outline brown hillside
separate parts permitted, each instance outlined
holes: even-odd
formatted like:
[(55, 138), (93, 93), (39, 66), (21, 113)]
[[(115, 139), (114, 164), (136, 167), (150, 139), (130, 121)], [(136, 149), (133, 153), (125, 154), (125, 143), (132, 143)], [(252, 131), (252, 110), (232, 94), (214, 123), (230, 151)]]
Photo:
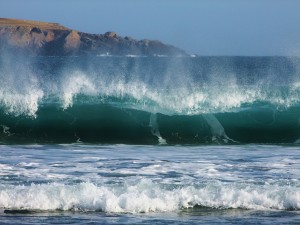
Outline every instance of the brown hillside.
[(136, 39), (126, 37), (124, 38), (118, 35), (114, 32), (107, 32), (104, 34), (91, 34), (72, 30), (57, 23), (52, 23), (36, 21), (2, 18), (0, 18), (0, 53), (7, 51), (11, 52), (37, 56), (44, 56), (87, 55), (161, 55), (185, 55), (185, 52), (172, 46), (164, 44), (158, 41), (142, 40), (134, 40)]
[(69, 29), (57, 23), (52, 23), (36, 21), (28, 20), (9, 19), (5, 18), (0, 18), (0, 26), (13, 26), (32, 27), (39, 27), (40, 29), (49, 30), (51, 29), (56, 30), (69, 30)]

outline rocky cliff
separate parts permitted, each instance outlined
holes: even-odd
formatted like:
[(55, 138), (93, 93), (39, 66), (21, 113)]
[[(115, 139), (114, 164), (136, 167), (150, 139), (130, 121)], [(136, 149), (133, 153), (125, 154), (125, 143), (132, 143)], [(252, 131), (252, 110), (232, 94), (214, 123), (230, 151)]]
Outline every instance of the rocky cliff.
[(15, 52), (20, 52), (32, 55), (51, 56), (74, 55), (100, 55), (105, 54), (112, 55), (166, 55), (170, 56), (185, 55), (185, 52), (172, 46), (164, 44), (159, 41), (143, 40), (136, 40), (130, 37), (123, 37), (119, 36), (114, 32), (108, 32), (104, 34), (92, 34), (81, 32), (67, 28), (59, 24), (25, 20), (21, 20), (0, 18), (0, 51), (4, 51), (7, 50)]

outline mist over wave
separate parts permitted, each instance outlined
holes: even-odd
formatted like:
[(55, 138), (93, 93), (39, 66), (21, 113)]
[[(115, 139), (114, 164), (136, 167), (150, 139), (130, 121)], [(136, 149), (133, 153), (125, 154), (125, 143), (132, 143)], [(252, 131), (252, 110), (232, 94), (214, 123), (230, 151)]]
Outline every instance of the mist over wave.
[[(224, 127), (225, 116), (229, 117), (233, 122), (235, 114), (237, 119), (244, 118), (239, 125), (244, 127), (255, 126), (257, 120), (259, 124), (255, 127), (263, 126), (264, 131), (278, 129), (279, 125), (283, 130), (292, 123), (291, 130), (287, 136), (279, 138), (277, 142), (295, 142), (298, 138), (299, 101), (300, 97), (299, 58), (271, 57), (143, 57), (58, 57), (14, 58), (2, 55), (0, 69), (0, 112), (2, 120), (0, 124), (3, 129), (3, 137), (9, 131), (10, 136), (22, 136), (26, 130), (33, 130), (39, 122), (43, 132), (50, 127), (45, 123), (59, 123), (58, 119), (71, 114), (68, 124), (76, 124), (84, 114), (93, 116), (94, 120), (86, 116), (86, 128), (95, 122), (102, 123), (101, 117), (107, 119), (105, 113), (109, 111), (113, 121), (120, 124), (120, 131), (127, 129), (121, 125), (128, 122), (121, 119), (124, 110), (133, 115), (136, 119), (138, 126), (131, 123), (133, 127), (152, 127), (150, 118), (152, 114), (161, 114), (157, 118), (159, 128), (176, 117), (179, 125), (198, 116), (200, 131), (193, 127), (190, 133), (176, 129), (171, 132), (171, 127), (165, 136), (182, 136), (189, 136), (189, 138), (183, 137), (185, 143), (198, 142), (190, 140), (201, 135), (199, 142), (204, 143), (219, 139), (219, 142), (230, 142), (236, 138), (231, 138), (227, 131), (236, 129), (231, 127)], [(23, 125), (13, 131), (19, 117), (27, 121), (27, 126)], [(82, 126), (69, 130), (75, 138), (82, 130)], [(274, 143), (275, 135), (269, 140), (262, 139), (257, 141)], [(251, 124), (246, 119), (247, 114), (256, 121)], [(149, 128), (146, 136), (154, 136)], [(165, 139), (161, 133), (156, 137)], [(244, 138), (237, 138), (241, 140), (252, 141)], [(90, 133), (98, 131), (91, 128)], [(129, 125), (128, 130), (133, 130)], [(51, 135), (45, 132), (47, 136)]]

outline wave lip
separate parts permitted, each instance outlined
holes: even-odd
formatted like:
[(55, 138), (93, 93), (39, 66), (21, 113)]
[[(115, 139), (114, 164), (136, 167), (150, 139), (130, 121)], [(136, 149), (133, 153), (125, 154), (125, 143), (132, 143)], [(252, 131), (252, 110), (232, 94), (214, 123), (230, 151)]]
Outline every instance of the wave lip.
[(98, 186), (90, 182), (71, 185), (66, 185), (57, 183), (26, 186), (1, 187), (0, 196), (0, 208), (16, 210), (58, 210), (91, 211), (99, 211), (119, 213), (137, 213), (164, 212), (173, 211), (200, 206), (218, 209), (234, 209), (238, 208), (242, 209), (265, 210), (300, 210), (300, 191), (299, 187), (293, 186), (243, 184), (233, 183), (229, 184), (218, 182), (204, 184), (200, 186), (172, 187), (167, 187), (154, 183), (149, 180), (144, 179), (133, 185), (125, 184), (122, 186)]
[[(18, 58), (18, 60), (2, 55), (0, 62), (0, 143), (73, 143), (77, 141), (89, 143), (164, 144), (256, 143), (270, 144), (279, 143), (299, 143), (300, 133), (299, 125), (300, 109), (299, 60), (293, 60), (283, 57), (249, 57), (198, 57), (192, 58), (160, 57), (41, 57), (30, 59)], [(151, 115), (157, 115), (155, 121), (151, 119)]]

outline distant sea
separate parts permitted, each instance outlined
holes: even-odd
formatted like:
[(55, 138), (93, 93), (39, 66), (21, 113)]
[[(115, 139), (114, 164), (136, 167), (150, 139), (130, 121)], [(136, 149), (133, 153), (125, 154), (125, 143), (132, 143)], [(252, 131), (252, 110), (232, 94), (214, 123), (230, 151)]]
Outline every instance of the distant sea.
[(300, 224), (300, 59), (295, 57), (209, 57), (123, 56), (57, 57), (25, 57), (1, 54), (0, 62), (0, 224), (271, 224)]

